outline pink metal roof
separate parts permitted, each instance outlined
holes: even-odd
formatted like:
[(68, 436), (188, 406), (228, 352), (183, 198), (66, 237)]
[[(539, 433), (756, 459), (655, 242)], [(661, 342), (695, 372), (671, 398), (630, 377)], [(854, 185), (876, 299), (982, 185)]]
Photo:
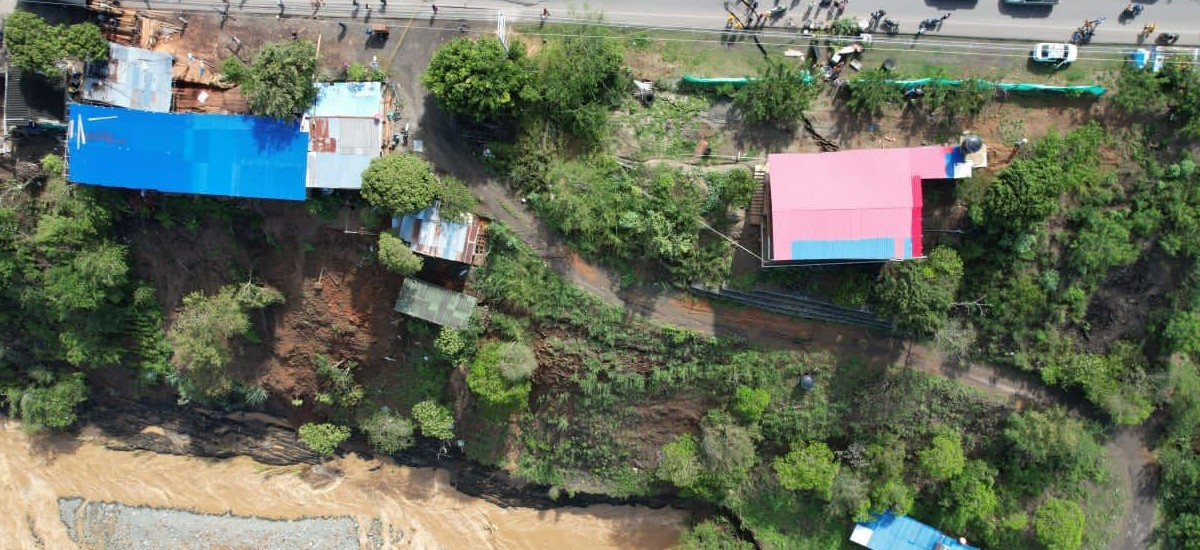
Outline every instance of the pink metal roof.
[[(893, 259), (921, 256), (921, 179), (953, 178), (953, 164), (961, 161), (956, 147), (937, 147), (857, 150), (814, 154), (773, 154), (768, 157), (768, 169), (772, 233), (771, 248), (773, 261), (829, 259)], [(870, 243), (876, 252), (867, 252), (862, 243)]]

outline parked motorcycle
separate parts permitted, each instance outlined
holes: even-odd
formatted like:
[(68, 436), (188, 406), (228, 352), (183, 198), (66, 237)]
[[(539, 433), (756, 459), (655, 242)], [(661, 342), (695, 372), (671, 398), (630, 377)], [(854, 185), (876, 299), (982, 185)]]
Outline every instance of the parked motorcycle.
[(884, 19), (880, 26), (880, 28), (886, 32), (889, 35), (893, 36), (897, 34), (899, 29), (899, 23), (891, 19)]

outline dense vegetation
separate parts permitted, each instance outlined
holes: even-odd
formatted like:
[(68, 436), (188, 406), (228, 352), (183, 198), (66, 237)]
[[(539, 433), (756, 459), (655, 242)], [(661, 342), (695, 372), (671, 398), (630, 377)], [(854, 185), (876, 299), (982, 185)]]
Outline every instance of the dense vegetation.
[(59, 157), (45, 157), (41, 171), (5, 183), (0, 197), (0, 387), (11, 414), (22, 419), (27, 430), (68, 427), (75, 419), (75, 407), (85, 399), (87, 392), (82, 370), (127, 362), (142, 365), (146, 372), (162, 374), (169, 372), (169, 352), (162, 330), (162, 315), (152, 289), (142, 285), (131, 272), (126, 247), (117, 236), (116, 228), (128, 213), (117, 195), (104, 190), (68, 186), (63, 179), (64, 165)]
[[(495, 432), (508, 433), (510, 415), (520, 419), (516, 475), (551, 487), (551, 496), (589, 490), (618, 495), (646, 494), (667, 483), (689, 496), (711, 500), (732, 510), (765, 548), (841, 548), (848, 522), (887, 509), (916, 516), (989, 547), (1027, 548), (1060, 524), (1073, 525), (1056, 510), (1036, 514), (1048, 496), (1083, 507), (1096, 486), (1110, 483), (1094, 427), (1060, 410), (1017, 412), (942, 379), (846, 357), (836, 358), (814, 353), (768, 352), (625, 318), (623, 313), (562, 282), (508, 231), (497, 227), (492, 233), (489, 263), (474, 285), (493, 309), (492, 320), (473, 329), (483, 342), (527, 337), (529, 331), (553, 335), (540, 339), (532, 393), (493, 372), (488, 384), (470, 383), (478, 402), (464, 420), (468, 454), (491, 463), (504, 459)], [(685, 548), (726, 540), (727, 529), (708, 523), (684, 539)], [(479, 364), (497, 364), (497, 343), (483, 346), (469, 369), (474, 378)], [(654, 420), (655, 410), (675, 410), (677, 420), (665, 434)], [(807, 373), (820, 381), (811, 391), (801, 390), (799, 378)], [(508, 327), (510, 315), (528, 316), (529, 326)], [(503, 400), (503, 415), (491, 405)], [(1094, 531), (1088, 544), (1102, 542)]]
[(65, 75), (68, 61), (87, 62), (106, 60), (109, 54), (109, 45), (98, 27), (92, 23), (79, 23), (71, 25), (51, 25), (35, 13), (20, 10), (13, 12), (4, 22), (4, 41), (9, 63), (22, 70), (35, 72), (52, 77), (61, 77)]

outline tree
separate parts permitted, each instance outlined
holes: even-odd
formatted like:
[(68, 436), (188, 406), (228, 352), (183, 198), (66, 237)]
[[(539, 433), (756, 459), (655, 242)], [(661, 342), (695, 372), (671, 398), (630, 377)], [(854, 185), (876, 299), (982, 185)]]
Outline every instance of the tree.
[(994, 490), (995, 479), (993, 470), (984, 461), (972, 460), (967, 462), (960, 474), (950, 480), (948, 488), (942, 492), (941, 505), (948, 510), (942, 521), (942, 527), (951, 532), (965, 532), (972, 525), (985, 525), (989, 523), (998, 505), (998, 499)]
[(87, 389), (82, 372), (59, 377), (55, 381), (47, 370), (43, 380), (52, 379), (47, 383), (36, 383), (24, 388), (10, 387), (3, 394), (8, 404), (10, 416), (21, 419), (23, 430), (34, 432), (66, 428), (76, 421), (76, 407), (87, 399)]
[(811, 83), (812, 78), (806, 71), (796, 66), (779, 61), (770, 61), (760, 76), (740, 89), (734, 96), (734, 104), (741, 112), (747, 121), (753, 123), (768, 123), (788, 128), (798, 122), (817, 94), (817, 87)]
[(1176, 352), (1194, 354), (1200, 351), (1200, 313), (1185, 310), (1173, 313), (1162, 331), (1162, 338), (1166, 342), (1167, 348)]
[(866, 521), (870, 519), (871, 502), (869, 495), (869, 485), (860, 475), (846, 468), (841, 468), (834, 479), (830, 493), (831, 498), (827, 507), (827, 513), (831, 516), (837, 518), (849, 518), (855, 521)]
[(226, 79), (240, 86), (242, 94), (247, 98), (251, 113), (281, 119), (298, 118), (316, 102), (317, 92), (314, 81), (318, 64), (315, 44), (307, 40), (291, 40), (266, 44), (259, 52), (248, 68), (235, 56), (228, 57), (222, 62), (221, 69)]
[(660, 479), (682, 489), (691, 488), (699, 482), (703, 470), (699, 444), (691, 434), (683, 434), (663, 446), (659, 453), (659, 458), (656, 470), (656, 476)]
[(412, 251), (408, 245), (390, 232), (380, 232), (378, 243), (379, 250), (378, 257), (380, 264), (386, 269), (404, 276), (408, 276), (417, 273), (423, 266), (423, 259)]
[(496, 37), (483, 37), (478, 39), (461, 38), (448, 42), (437, 49), (421, 79), (422, 84), (428, 89), (443, 110), (450, 113), (464, 115), (478, 121), (482, 121), (512, 114), (534, 93), (530, 86), (533, 69), (524, 56), (524, 50), (518, 41), (507, 51)]
[(348, 427), (327, 423), (308, 423), (300, 426), (298, 432), (300, 439), (315, 452), (324, 456), (331, 455), (342, 442), (349, 438), (351, 432)]
[(959, 475), (963, 470), (966, 463), (960, 438), (957, 433), (947, 430), (933, 438), (931, 446), (918, 453), (918, 459), (921, 466), (930, 477), (936, 480), (947, 480)]
[(172, 361), (178, 369), (176, 382), (183, 399), (215, 400), (227, 395), (234, 386), (225, 369), (232, 359), (232, 338), (248, 333), (252, 328), (246, 311), (284, 302), (282, 294), (272, 288), (247, 284), (225, 286), (216, 295), (208, 296), (199, 291), (184, 296), (182, 307), (166, 335), (174, 350)]
[(1093, 435), (1081, 421), (1071, 417), (1061, 408), (1052, 408), (1044, 412), (1033, 410), (1010, 414), (1003, 434), (1013, 466), (1015, 482), (1023, 482), (1034, 489), (1052, 481), (1074, 480), (1097, 477), (1102, 474), (1102, 463), (1103, 451)]
[(10, 63), (23, 70), (35, 72), (54, 77), (64, 75), (65, 61), (71, 58), (86, 62), (107, 59), (109, 52), (109, 45), (97, 26), (91, 23), (80, 23), (69, 26), (48, 24), (39, 16), (30, 12), (20, 10), (11, 14), (5, 22), (4, 42), (7, 48)]
[(783, 487), (793, 490), (808, 490), (828, 501), (831, 497), (832, 487), (840, 467), (832, 450), (824, 442), (813, 442), (804, 444), (795, 444), (789, 453), (774, 460), (773, 467)]
[(849, 82), (849, 96), (846, 105), (850, 111), (860, 116), (871, 117), (881, 116), (885, 107), (902, 102), (903, 95), (899, 87), (888, 81), (890, 75), (880, 68), (863, 70), (857, 77)]
[(510, 383), (519, 383), (530, 379), (537, 366), (536, 356), (530, 346), (517, 342), (507, 342), (499, 345), (499, 358), (497, 366), (502, 376)]
[(1034, 524), (1037, 540), (1048, 550), (1077, 550), (1082, 544), (1082, 538), (1085, 519), (1084, 514), (1080, 506), (1076, 502), (1054, 498), (1050, 498), (1039, 507), (1034, 516)]
[[(589, 144), (598, 143), (607, 127), (609, 110), (618, 104), (632, 83), (623, 69), (624, 58), (621, 42), (606, 36), (578, 34), (567, 36), (551, 44), (536, 56), (541, 71), (536, 77), (537, 91), (542, 109), (547, 118), (562, 128)], [(581, 32), (589, 32), (585, 26)]]
[(919, 338), (926, 338), (937, 332), (945, 322), (948, 311), (962, 282), (963, 264), (957, 253), (950, 248), (939, 247), (932, 250), (925, 259), (889, 263), (882, 271), (874, 289), (880, 314), (893, 318), (897, 322), (897, 326)]
[(384, 453), (395, 453), (408, 448), (414, 444), (414, 425), (410, 420), (394, 412), (380, 409), (376, 411), (366, 418), (359, 422), (359, 428), (367, 437), (368, 441), (375, 450)]
[(760, 419), (770, 402), (770, 392), (761, 388), (754, 388), (740, 385), (736, 388), (732, 408), (735, 415), (748, 422), (755, 423)]
[(446, 441), (454, 439), (454, 417), (450, 410), (435, 401), (427, 400), (415, 404), (412, 408), (412, 414), (424, 436)]
[(758, 462), (753, 437), (746, 428), (736, 425), (727, 416), (707, 418), (701, 429), (701, 446), (703, 461), (708, 471), (705, 482), (718, 492), (735, 487), (748, 477), (748, 473)]
[(504, 410), (514, 410), (525, 406), (531, 387), (528, 381), (514, 383), (507, 380), (501, 373), (499, 366), (501, 359), (501, 343), (491, 342), (481, 348), (470, 366), (467, 377), (468, 387), (488, 405)]
[(405, 153), (374, 158), (367, 169), (363, 172), (361, 194), (368, 203), (398, 214), (414, 212), (431, 206), (438, 195), (439, 183), (429, 163), (415, 154)]

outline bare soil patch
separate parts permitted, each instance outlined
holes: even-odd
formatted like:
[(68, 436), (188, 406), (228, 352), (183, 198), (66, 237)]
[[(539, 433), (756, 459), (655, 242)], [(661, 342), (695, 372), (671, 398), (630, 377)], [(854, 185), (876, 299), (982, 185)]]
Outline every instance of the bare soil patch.
[[(360, 362), (359, 379), (383, 378), (404, 357), (406, 340), (400, 339), (400, 316), (391, 309), (402, 279), (372, 264), (374, 236), (344, 233), (342, 223), (329, 224), (310, 214), (302, 204), (257, 201), (239, 204), (248, 208), (227, 224), (209, 217), (198, 224), (173, 226), (147, 225), (135, 232), (133, 249), (140, 275), (152, 281), (167, 311), (175, 312), (185, 294), (196, 291), (211, 293), (224, 285), (252, 280), (276, 287), (284, 293), (287, 303), (253, 315), (255, 336), (240, 343), (231, 370), (240, 383), (264, 386), (273, 396), (287, 400), (309, 398), (317, 389), (313, 359), (319, 353), (334, 361), (351, 360)], [(355, 215), (347, 206), (340, 214), (344, 223)]]

